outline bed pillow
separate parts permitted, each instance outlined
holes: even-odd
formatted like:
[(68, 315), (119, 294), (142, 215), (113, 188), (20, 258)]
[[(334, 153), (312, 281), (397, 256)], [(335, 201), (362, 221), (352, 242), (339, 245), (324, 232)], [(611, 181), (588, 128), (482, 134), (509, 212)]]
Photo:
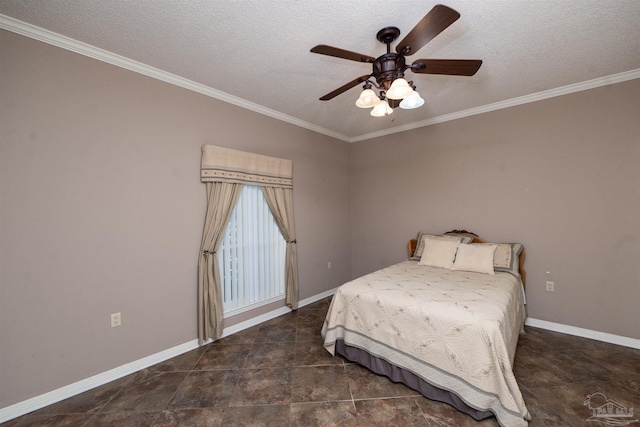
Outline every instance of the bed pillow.
[(413, 260), (420, 260), (423, 253), (424, 247), (424, 239), (427, 238), (439, 240), (457, 241), (460, 243), (470, 243), (474, 240), (472, 237), (458, 234), (451, 234), (435, 235), (419, 232), (417, 239), (417, 245), (414, 254), (410, 259)]
[(424, 249), (420, 260), (417, 264), (422, 265), (451, 269), (456, 255), (457, 249), (460, 244), (460, 242), (456, 240), (449, 240), (425, 238), (424, 241)]
[(494, 244), (477, 245), (479, 244), (460, 244), (457, 251), (456, 257), (451, 270), (459, 270), (483, 273), (494, 275), (494, 256), (497, 246)]
[(480, 243), (479, 245), (496, 245), (496, 250), (494, 256), (494, 271), (506, 272), (511, 274), (520, 279), (521, 278), (519, 270), (519, 258), (524, 248), (522, 244), (518, 243)]

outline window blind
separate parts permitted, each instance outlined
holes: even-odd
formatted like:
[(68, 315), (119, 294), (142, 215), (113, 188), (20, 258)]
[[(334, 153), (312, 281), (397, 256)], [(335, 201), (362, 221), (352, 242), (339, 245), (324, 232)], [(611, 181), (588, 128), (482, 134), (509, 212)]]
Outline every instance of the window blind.
[(285, 259), (286, 243), (270, 211), (260, 187), (253, 185), (244, 185), (237, 203), (227, 225), (221, 246), (217, 252), (220, 270), (224, 317), (239, 313), (283, 298), (285, 293)]

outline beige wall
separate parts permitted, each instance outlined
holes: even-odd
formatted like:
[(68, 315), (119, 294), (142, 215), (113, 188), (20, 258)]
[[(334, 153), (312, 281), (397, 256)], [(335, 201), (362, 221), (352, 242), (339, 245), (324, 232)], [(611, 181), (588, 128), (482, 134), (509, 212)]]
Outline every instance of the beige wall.
[[(348, 144), (192, 92), (11, 33), (0, 31), (1, 225), (0, 362), (0, 408), (52, 390), (192, 340), (196, 338), (196, 269), (205, 209), (205, 188), (198, 180), (201, 144), (213, 144), (294, 160), (294, 197), (299, 253), (300, 299), (307, 298), (338, 286), (350, 278), (349, 190), (349, 148)], [(123, 327), (113, 329), (108, 326), (111, 312), (122, 312)]]
[[(196, 266), (205, 206), (204, 189), (197, 179), (201, 144), (209, 143), (294, 160), (294, 195), (300, 262), (301, 299), (313, 296), (354, 277), (406, 258), (406, 241), (420, 230), (439, 232), (464, 226), (493, 241), (521, 241), (527, 248), (529, 315), (536, 318), (640, 339), (637, 303), (640, 299), (640, 128), (638, 80), (463, 119), (351, 145), (109, 65), (0, 30), (0, 264), (0, 408), (189, 341), (196, 337)], [(123, 327), (109, 328), (109, 313), (122, 311)], [(545, 280), (556, 281), (555, 293), (544, 292)]]
[[(406, 242), (421, 230), (436, 233), (464, 227), (494, 242), (522, 242), (526, 248), (528, 314), (532, 318), (640, 339), (640, 124), (640, 79), (426, 127), (401, 134), (353, 144), (351, 152), (351, 221), (353, 256), (352, 273), (357, 276), (396, 262), (406, 257)], [(555, 281), (555, 292), (545, 292), (546, 280)]]

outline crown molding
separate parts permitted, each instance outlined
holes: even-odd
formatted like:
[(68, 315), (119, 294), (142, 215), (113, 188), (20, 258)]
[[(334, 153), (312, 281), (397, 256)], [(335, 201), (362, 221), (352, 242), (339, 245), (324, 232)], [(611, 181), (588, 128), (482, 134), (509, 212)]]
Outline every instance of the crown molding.
[(349, 143), (349, 137), (341, 134), (268, 108), (201, 84), (105, 50), (73, 39), (4, 15), (0, 14), (0, 28), (61, 48), (122, 68), (198, 93), (229, 103), (254, 112), (300, 127), (344, 141)]
[(435, 124), (467, 117), (512, 107), (582, 91), (640, 78), (640, 69), (635, 69), (629, 71), (586, 81), (527, 95), (506, 100), (436, 117), (421, 121), (376, 132), (365, 134), (348, 139), (351, 143), (370, 139), (415, 129)]
[(7, 16), (0, 14), (0, 28), (104, 62), (214, 98), (287, 123), (313, 131), (336, 139), (351, 143), (372, 139), (449, 121), (525, 104), (573, 93), (640, 78), (640, 69), (636, 69), (523, 96), (444, 115), (384, 130), (352, 137), (324, 128), (212, 88), (99, 48), (41, 28)]

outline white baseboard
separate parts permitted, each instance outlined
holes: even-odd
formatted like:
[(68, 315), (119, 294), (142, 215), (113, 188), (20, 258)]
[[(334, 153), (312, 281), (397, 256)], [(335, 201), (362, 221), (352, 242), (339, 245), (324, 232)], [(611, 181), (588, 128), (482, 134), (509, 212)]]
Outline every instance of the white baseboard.
[[(5, 422), (97, 387), (185, 353), (199, 347), (198, 340), (194, 339), (190, 341), (85, 379), (10, 406), (0, 409), (0, 423)], [(534, 327), (592, 339), (633, 348), (640, 349), (640, 340), (632, 338), (575, 327), (528, 317), (525, 324)], [(228, 336), (290, 312), (289, 308), (283, 307), (229, 327), (224, 329), (222, 337)], [(303, 307), (330, 296), (336, 292), (337, 288), (335, 288), (299, 301), (299, 307)]]
[[(190, 341), (121, 366), (29, 399), (4, 408), (0, 408), (0, 423), (5, 422), (92, 389), (172, 358), (195, 349), (199, 347), (198, 340), (194, 339)], [(292, 311), (287, 306), (272, 311), (224, 329), (222, 338), (231, 335)], [(298, 303), (300, 308), (332, 295), (336, 292), (337, 288), (335, 288), (305, 299)], [(206, 344), (213, 341), (209, 340)]]
[(154, 354), (82, 380), (4, 408), (0, 409), (0, 423), (2, 423), (50, 405), (105, 384), (179, 355), (192, 350), (198, 347), (198, 340), (196, 339), (191, 341)]
[(638, 349), (640, 349), (640, 340), (632, 338), (581, 328), (557, 323), (531, 318), (526, 318), (525, 325), (577, 336), (605, 342), (628, 347)]
[[(282, 307), (280, 308), (256, 317), (247, 320), (224, 329), (221, 338), (225, 337), (265, 322), (266, 321), (290, 312), (293, 311), (287, 307)], [(310, 304), (335, 294), (337, 287), (321, 293), (303, 300), (299, 301), (299, 308), (303, 307)], [(208, 340), (205, 344), (212, 342), (214, 340)]]

